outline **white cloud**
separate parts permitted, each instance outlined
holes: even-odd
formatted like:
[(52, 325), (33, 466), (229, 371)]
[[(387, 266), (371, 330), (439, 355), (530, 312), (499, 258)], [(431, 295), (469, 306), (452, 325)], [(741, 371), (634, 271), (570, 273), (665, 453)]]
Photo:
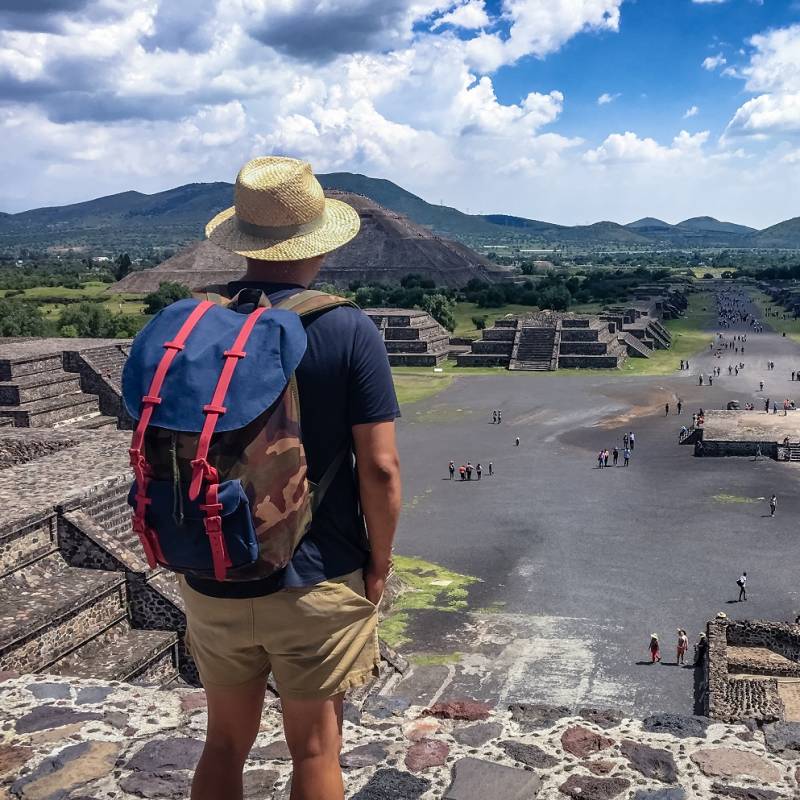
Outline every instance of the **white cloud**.
[(737, 75), (746, 81), (745, 86), (747, 90), (758, 95), (746, 101), (736, 112), (727, 127), (726, 135), (776, 136), (800, 133), (800, 25), (785, 27), (752, 37), (750, 41), (754, 51), (749, 63), (740, 69)]
[(727, 0), (691, 0), (695, 4), (721, 4), (727, 2)]
[(489, 26), (491, 21), (485, 7), (484, 0), (467, 0), (451, 11), (438, 18), (431, 29), (435, 30), (445, 25), (449, 25), (467, 30), (475, 30)]
[(616, 93), (612, 94), (608, 93), (602, 93), (597, 99), (597, 104), (601, 106), (609, 104), (613, 102), (621, 96), (621, 93)]
[[(7, 210), (77, 201), (130, 188), (157, 191), (191, 181), (232, 180), (239, 166), (255, 154), (282, 153), (310, 159), (316, 171), (351, 170), (393, 180), (428, 199), (568, 223), (597, 218), (630, 219), (647, 212), (674, 219), (706, 213), (744, 221), (743, 208), (769, 222), (774, 208), (796, 202), (793, 177), (800, 169), (786, 148), (751, 157), (749, 140), (741, 138), (735, 147), (709, 143), (707, 132), (669, 137), (614, 133), (588, 143), (559, 131), (560, 117), (570, 101), (558, 85), (534, 83), (525, 97), (498, 96), (493, 70), (530, 56), (543, 59), (577, 35), (613, 34), (619, 27), (621, 0), (501, 0), (501, 8), (475, 0), (384, 0), (194, 0), (191, 13), (169, 0), (46, 0), (51, 12), (0, 13), (0, 209)], [(793, 39), (766, 35), (754, 47), (746, 78), (753, 96), (771, 96), (770, 120), (751, 114), (752, 136), (765, 136), (761, 127), (789, 107)]]
[(702, 63), (703, 68), (709, 71), (713, 71), (722, 66), (728, 63), (724, 55), (720, 53), (719, 55), (706, 57)]
[(682, 130), (669, 146), (662, 145), (650, 137), (641, 138), (635, 132), (629, 132), (611, 134), (598, 148), (586, 152), (583, 157), (586, 163), (600, 165), (626, 163), (654, 163), (682, 159), (688, 156), (697, 156), (710, 136), (708, 131), (692, 134)]
[(699, 107), (696, 104), (687, 109), (683, 116), (684, 119), (690, 118), (694, 117), (698, 115), (700, 111)]
[(479, 36), (467, 41), (465, 47), (472, 63), (480, 70), (491, 71), (505, 64), (512, 64), (527, 55), (543, 57), (560, 49), (563, 44), (580, 33), (590, 31), (619, 31), (620, 10), (623, 0), (503, 0), (504, 17), (509, 25), (508, 34), (482, 32)]

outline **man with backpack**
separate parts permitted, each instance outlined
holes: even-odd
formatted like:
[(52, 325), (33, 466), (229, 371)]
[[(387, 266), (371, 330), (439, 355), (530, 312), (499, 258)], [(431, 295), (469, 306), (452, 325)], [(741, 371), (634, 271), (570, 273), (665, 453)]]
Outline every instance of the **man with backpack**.
[[(152, 560), (170, 567), (171, 527), (190, 531), (193, 515), (200, 514), (205, 569), (179, 569), (187, 619), (186, 643), (197, 664), (208, 702), (208, 732), (192, 786), (192, 800), (241, 799), (243, 767), (259, 730), (267, 680), (271, 672), (281, 698), (285, 736), (293, 762), (292, 800), (343, 799), (344, 791), (339, 759), (344, 692), (367, 683), (378, 672), (377, 609), (391, 568), (392, 546), (401, 503), (400, 473), (393, 425), (399, 411), (384, 345), (375, 324), (347, 301), (307, 291), (322, 267), (324, 255), (354, 238), (361, 224), (355, 209), (325, 196), (309, 165), (291, 158), (269, 157), (249, 161), (236, 177), (235, 206), (217, 215), (205, 229), (211, 242), (247, 258), (246, 274), (227, 288), (234, 301), (226, 308), (182, 300), (158, 314), (133, 344), (123, 381), (126, 407), (139, 422), (131, 449), (137, 480), (133, 493), (135, 528)], [(149, 370), (139, 369), (151, 339), (175, 364), (159, 384), (152, 356)], [(243, 562), (236, 536), (255, 528), (257, 539)], [(194, 304), (194, 311), (178, 332), (166, 323)], [(166, 424), (175, 413), (202, 417), (199, 422)], [(210, 395), (200, 372), (216, 361)], [(277, 493), (263, 491), (270, 475), (280, 479)], [(164, 522), (158, 519), (159, 497), (166, 491)], [(274, 556), (269, 548), (283, 542), (285, 557)], [(236, 339), (219, 331), (240, 330)], [(167, 331), (158, 342), (159, 324)]]

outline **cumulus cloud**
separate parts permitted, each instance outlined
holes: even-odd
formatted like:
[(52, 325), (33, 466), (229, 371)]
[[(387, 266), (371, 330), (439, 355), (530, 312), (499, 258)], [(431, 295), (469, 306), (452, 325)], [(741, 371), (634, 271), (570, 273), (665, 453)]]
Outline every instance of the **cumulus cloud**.
[(490, 26), (491, 22), (485, 6), (484, 0), (467, 0), (439, 18), (432, 24), (432, 31), (447, 25), (468, 30), (474, 30)]
[(599, 165), (627, 163), (648, 163), (672, 161), (699, 154), (704, 144), (708, 141), (710, 134), (707, 130), (694, 135), (682, 130), (669, 146), (662, 145), (650, 137), (639, 137), (636, 133), (628, 131), (622, 134), (616, 133), (612, 134), (596, 149), (587, 151), (584, 155), (584, 159), (587, 163)]
[(696, 104), (687, 109), (683, 116), (685, 119), (694, 117), (698, 115), (700, 111), (699, 107)]
[(466, 49), (474, 65), (485, 71), (491, 71), (505, 64), (512, 64), (527, 55), (542, 57), (556, 51), (567, 41), (580, 33), (590, 31), (599, 32), (619, 30), (621, 0), (503, 0), (504, 17), (508, 23), (508, 33), (494, 32), (484, 32), (466, 43)]
[(702, 63), (703, 68), (709, 71), (713, 71), (722, 66), (727, 65), (727, 60), (721, 52), (719, 55), (706, 57)]
[(743, 135), (762, 136), (800, 133), (800, 25), (785, 27), (752, 37), (750, 43), (754, 49), (749, 63), (740, 69), (737, 75), (745, 80), (745, 88), (756, 96), (748, 100), (736, 111), (727, 128), (726, 135)]
[(620, 97), (620, 93), (602, 93), (597, 99), (597, 104), (601, 106), (609, 104), (613, 102)]

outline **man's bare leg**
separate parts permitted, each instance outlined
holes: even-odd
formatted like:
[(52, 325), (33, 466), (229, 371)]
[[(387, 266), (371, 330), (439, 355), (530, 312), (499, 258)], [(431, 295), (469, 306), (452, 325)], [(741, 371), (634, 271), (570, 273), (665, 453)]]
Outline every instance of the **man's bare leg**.
[(282, 699), (284, 731), (293, 762), (293, 768), (291, 800), (343, 800), (344, 790), (339, 758), (341, 747), (343, 693), (332, 698), (324, 700), (298, 700)]
[(242, 776), (244, 764), (259, 731), (266, 686), (266, 678), (259, 678), (254, 681), (235, 687), (206, 687), (208, 706), (208, 728), (204, 750), (196, 768), (192, 785), (191, 800), (243, 800)]

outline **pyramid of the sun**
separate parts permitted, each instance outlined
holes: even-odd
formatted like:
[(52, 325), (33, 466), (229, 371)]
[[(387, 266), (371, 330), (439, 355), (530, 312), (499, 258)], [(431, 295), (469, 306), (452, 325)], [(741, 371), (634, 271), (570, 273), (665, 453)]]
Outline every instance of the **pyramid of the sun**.
[[(501, 275), (493, 264), (462, 244), (438, 237), (429, 230), (363, 196), (328, 190), (327, 195), (345, 201), (357, 209), (361, 219), (361, 230), (354, 240), (328, 255), (318, 281), (346, 287), (355, 282), (397, 284), (408, 274), (416, 273), (433, 280), (437, 285), (460, 288), (473, 278), (494, 281)], [(162, 282), (172, 281), (184, 284), (193, 290), (217, 289), (241, 276), (246, 268), (244, 258), (204, 241), (194, 243), (153, 269), (133, 272), (111, 287), (114, 292), (137, 293), (155, 291)]]

